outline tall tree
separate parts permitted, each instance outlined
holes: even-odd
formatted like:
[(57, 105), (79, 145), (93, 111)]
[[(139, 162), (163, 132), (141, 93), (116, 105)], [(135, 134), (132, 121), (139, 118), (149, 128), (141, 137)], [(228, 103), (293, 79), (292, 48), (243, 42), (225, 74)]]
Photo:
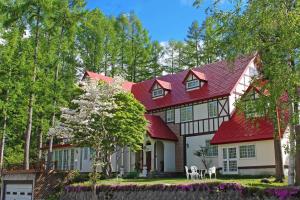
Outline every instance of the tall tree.
[[(286, 109), (291, 106), (295, 105), (299, 102), (299, 95), (296, 93), (300, 83), (299, 70), (299, 46), (300, 42), (298, 36), (300, 32), (299, 23), (300, 23), (299, 8), (299, 2), (291, 0), (282, 0), (278, 1), (266, 0), (254, 0), (246, 2), (237, 1), (233, 1), (234, 5), (234, 10), (224, 11), (220, 10), (214, 7), (212, 16), (216, 24), (219, 28), (220, 39), (217, 46), (227, 58), (233, 58), (239, 55), (251, 53), (257, 51), (263, 61), (262, 74), (268, 81), (264, 88), (269, 91), (270, 97), (264, 103), (266, 107), (273, 107), (271, 120), (276, 118), (276, 109), (279, 105), (279, 98), (285, 94), (288, 94), (289, 104)], [(284, 177), (282, 166), (280, 139), (280, 129), (275, 121), (274, 143), (276, 167), (276, 179), (281, 182)], [(295, 128), (296, 122), (299, 123), (298, 107), (295, 106), (295, 111), (291, 113), (289, 118), (292, 126), (296, 133), (296, 138), (300, 137), (300, 133)], [(300, 185), (300, 165), (296, 166), (296, 183)], [(297, 142), (296, 151), (296, 160), (299, 160), (300, 153), (300, 146)], [(194, 5), (198, 6), (201, 4), (201, 0), (197, 0)]]
[(184, 69), (183, 64), (183, 52), (184, 44), (180, 41), (170, 40), (167, 45), (165, 51), (165, 58), (166, 72), (172, 74), (176, 73), (183, 70)]
[(199, 25), (198, 21), (194, 21), (191, 25), (188, 30), (187, 37), (185, 40), (186, 44), (184, 51), (185, 56), (184, 61), (186, 65), (190, 68), (197, 67), (201, 65), (203, 63), (201, 59), (202, 55), (203, 32), (203, 28), (199, 26)]
[(148, 65), (149, 65), (148, 68), (147, 72), (151, 75), (149, 76), (156, 78), (154, 77), (161, 76), (163, 71), (163, 70), (161, 62), (164, 55), (163, 48), (158, 41), (154, 41), (153, 43), (152, 41), (151, 50), (150, 59)]
[(149, 78), (149, 76), (144, 73), (147, 68), (151, 46), (150, 40), (148, 34), (148, 32), (143, 28), (141, 23), (140, 21), (134, 13), (131, 13), (129, 17), (129, 47), (127, 57), (127, 61), (128, 65), (127, 70), (127, 80), (134, 82), (140, 81)]
[(82, 66), (84, 70), (91, 70), (99, 73), (104, 71), (103, 65), (101, 65), (104, 54), (105, 30), (105, 26), (106, 20), (104, 15), (98, 8), (87, 13), (83, 19), (79, 29), (78, 38), (78, 46), (80, 53), (80, 58), (82, 62), (81, 66)]
[(117, 34), (116, 39), (120, 49), (117, 56), (117, 61), (120, 66), (120, 70), (119, 75), (126, 77), (125, 74), (126, 74), (125, 69), (127, 67), (126, 56), (127, 55), (126, 52), (128, 50), (129, 46), (128, 39), (129, 41), (129, 21), (128, 17), (124, 14), (120, 14), (117, 18), (115, 24)]

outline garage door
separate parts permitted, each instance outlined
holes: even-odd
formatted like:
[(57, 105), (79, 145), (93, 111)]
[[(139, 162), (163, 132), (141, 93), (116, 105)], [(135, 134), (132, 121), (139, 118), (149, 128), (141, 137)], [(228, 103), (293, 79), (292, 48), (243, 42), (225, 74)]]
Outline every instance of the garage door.
[(31, 200), (32, 198), (32, 184), (8, 184), (6, 185), (5, 196), (5, 200)]

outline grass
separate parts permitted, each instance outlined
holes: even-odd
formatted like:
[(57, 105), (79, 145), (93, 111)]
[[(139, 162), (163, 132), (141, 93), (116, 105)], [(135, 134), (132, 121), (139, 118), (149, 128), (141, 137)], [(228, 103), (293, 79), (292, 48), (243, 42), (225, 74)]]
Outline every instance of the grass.
[[(287, 182), (279, 183), (275, 183), (273, 178), (270, 178), (271, 183), (261, 183), (261, 178), (234, 178), (220, 177), (222, 178), (214, 179), (192, 180), (188, 180), (185, 178), (154, 178), (152, 179), (148, 178), (126, 179), (119, 178), (119, 179), (114, 178), (114, 179), (99, 180), (98, 183), (100, 185), (146, 185), (165, 184), (176, 185), (183, 184), (204, 183), (214, 182), (223, 183), (229, 182), (232, 183), (238, 183), (244, 186), (251, 187), (255, 187), (264, 189), (265, 188), (276, 187), (280, 187), (287, 186)], [(86, 182), (78, 183), (74, 183), (73, 185), (87, 186), (91, 184), (87, 180)]]

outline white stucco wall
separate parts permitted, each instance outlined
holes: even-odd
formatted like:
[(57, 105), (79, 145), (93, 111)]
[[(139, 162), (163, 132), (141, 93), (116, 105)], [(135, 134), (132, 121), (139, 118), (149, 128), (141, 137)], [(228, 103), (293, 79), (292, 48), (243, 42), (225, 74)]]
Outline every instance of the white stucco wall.
[[(222, 168), (223, 162), (223, 148), (234, 147), (238, 148), (237, 149), (237, 161), (238, 167), (251, 167), (251, 166), (255, 167), (260, 166), (260, 167), (265, 166), (273, 166), (275, 165), (275, 161), (274, 144), (273, 140), (263, 140), (261, 141), (245, 142), (241, 143), (229, 144), (219, 145), (218, 148), (218, 166)], [(258, 169), (239, 169), (238, 173), (244, 175), (249, 175), (270, 174), (274, 174), (274, 168), (262, 168)], [(256, 156), (253, 158), (240, 158), (239, 147), (245, 145), (255, 145), (255, 150)], [(286, 145), (288, 142), (289, 133), (289, 129), (288, 128), (285, 132), (283, 139), (281, 140), (282, 148), (283, 165), (288, 165), (288, 153), (285, 151)], [(285, 173), (287, 173), (287, 170), (285, 170)]]
[[(186, 137), (186, 156), (187, 166), (189, 167), (193, 165), (197, 166), (198, 168), (205, 169), (200, 157), (194, 155), (195, 151), (199, 150), (201, 145), (202, 146), (204, 147), (206, 145), (205, 142), (207, 140), (211, 140), (213, 136), (213, 134), (207, 134), (209, 135), (196, 136)], [(207, 159), (206, 159), (209, 164), (209, 167), (214, 166), (218, 167), (218, 157), (207, 157)]]

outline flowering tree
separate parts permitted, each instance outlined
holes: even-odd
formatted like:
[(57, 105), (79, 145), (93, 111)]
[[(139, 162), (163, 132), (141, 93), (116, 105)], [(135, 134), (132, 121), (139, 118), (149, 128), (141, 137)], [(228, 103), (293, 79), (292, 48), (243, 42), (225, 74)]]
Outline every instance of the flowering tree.
[(120, 78), (116, 78), (114, 82), (110, 84), (90, 80), (80, 83), (81, 88), (83, 92), (78, 98), (72, 101), (74, 108), (62, 108), (62, 122), (58, 127), (51, 129), (52, 135), (56, 133), (60, 135), (63, 133), (63, 137), (69, 137), (73, 143), (79, 146), (91, 147), (93, 151), (92, 158), (92, 168), (91, 179), (94, 186), (95, 186), (98, 175), (97, 168), (100, 167), (105, 174), (109, 176), (110, 168), (110, 157), (117, 149), (117, 147), (129, 147), (133, 150), (138, 150), (145, 134), (147, 124), (144, 115), (145, 109), (131, 94), (123, 91), (121, 87), (122, 81)]

